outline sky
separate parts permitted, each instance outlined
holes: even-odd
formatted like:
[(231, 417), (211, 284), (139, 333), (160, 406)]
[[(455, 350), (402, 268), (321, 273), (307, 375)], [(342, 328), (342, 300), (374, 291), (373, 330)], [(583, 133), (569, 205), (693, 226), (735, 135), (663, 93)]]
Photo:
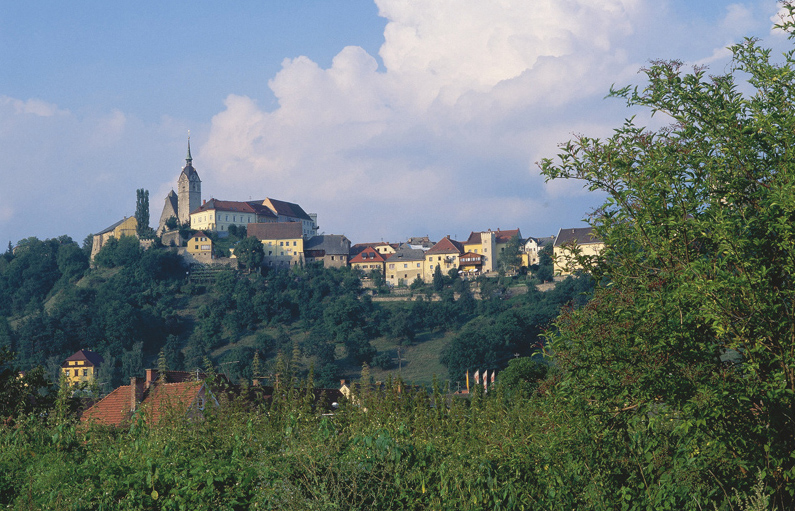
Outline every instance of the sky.
[(68, 235), (78, 242), (135, 212), (137, 188), (149, 189), (151, 226), (156, 227), (167, 193), (174, 187), (184, 164), (189, 133), (193, 163), (202, 180), (202, 199), (245, 200), (272, 198), (298, 203), (309, 213), (317, 213), (321, 233), (346, 235), (353, 243), (406, 240), (411, 236), (466, 238), (471, 231), (521, 228), (522, 236), (552, 236), (561, 228), (578, 227), (605, 198), (574, 181), (545, 181), (535, 162), (557, 155), (559, 145), (577, 134), (604, 137), (631, 115), (651, 126), (662, 121), (605, 96), (612, 85), (643, 85), (638, 70), (653, 59), (676, 59), (708, 67), (715, 75), (729, 70), (728, 46), (753, 35), (780, 54), (793, 44), (771, 27), (780, 8), (774, 0), (735, 2), (716, 0), (299, 0), (79, 2), (1, 0), (0, 5), (0, 243)]

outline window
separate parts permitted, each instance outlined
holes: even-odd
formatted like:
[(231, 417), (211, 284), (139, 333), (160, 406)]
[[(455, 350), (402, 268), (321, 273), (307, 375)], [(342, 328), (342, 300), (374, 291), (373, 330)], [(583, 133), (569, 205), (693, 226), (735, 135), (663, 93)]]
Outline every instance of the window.
[(88, 369), (83, 369), (83, 376), (86, 377), (88, 376)]
[(282, 242), (284, 241), (280, 242), (280, 246), (284, 246), (284, 242)]
[(293, 244), (293, 246), (297, 246), (297, 241), (294, 241)]
[(195, 250), (198, 250), (198, 245), (195, 245)]
[(408, 267), (408, 264), (406, 263), (404, 263), (404, 269)]
[(395, 267), (394, 263), (390, 263), (392, 264), (389, 264), (389, 269), (394, 269)]

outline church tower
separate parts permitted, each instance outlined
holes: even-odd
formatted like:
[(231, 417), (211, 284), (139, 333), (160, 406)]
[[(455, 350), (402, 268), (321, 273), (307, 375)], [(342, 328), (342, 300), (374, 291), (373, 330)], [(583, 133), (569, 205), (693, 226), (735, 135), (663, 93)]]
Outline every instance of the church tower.
[(178, 219), (181, 224), (190, 221), (190, 213), (201, 206), (201, 181), (197, 173), (192, 164), (192, 159), (190, 149), (190, 139), (188, 139), (188, 147), (186, 159), (186, 164), (183, 168), (178, 180)]

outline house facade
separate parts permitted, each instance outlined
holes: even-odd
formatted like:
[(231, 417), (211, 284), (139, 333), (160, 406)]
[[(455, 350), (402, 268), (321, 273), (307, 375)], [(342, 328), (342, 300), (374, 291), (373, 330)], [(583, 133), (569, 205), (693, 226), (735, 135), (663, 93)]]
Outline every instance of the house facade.
[(459, 258), (464, 252), (464, 245), (457, 241), (453, 240), (448, 236), (438, 242), (424, 254), (423, 280), (426, 282), (432, 282), (434, 273), (437, 267), (440, 267), (441, 273), (445, 276), (452, 268), (459, 269)]
[(560, 229), (553, 246), (554, 271), (555, 275), (568, 275), (580, 268), (575, 260), (573, 251), (575, 248), (580, 251), (581, 255), (588, 256), (598, 256), (604, 248), (604, 244), (602, 240), (598, 238), (592, 227), (587, 227), (583, 228), (578, 228)]
[(287, 222), (283, 223), (270, 223), (248, 224), (247, 229), (248, 236), (257, 238), (262, 243), (264, 252), (263, 266), (272, 267), (287, 267), (300, 265), (304, 264), (304, 248), (303, 225), (298, 222)]
[(71, 356), (66, 359), (62, 365), (62, 371), (65, 375), (68, 383), (74, 385), (93, 382), (96, 378), (99, 367), (104, 361), (103, 357), (93, 351), (81, 349)]
[(425, 250), (412, 248), (409, 244), (404, 244), (399, 246), (398, 250), (394, 253), (389, 255), (385, 262), (385, 275), (387, 283), (393, 286), (411, 285), (418, 278), (423, 279), (423, 269), (425, 258)]
[(213, 256), (213, 242), (204, 231), (199, 231), (192, 236), (188, 241), (186, 251), (198, 260), (211, 260)]
[(350, 266), (354, 269), (360, 270), (366, 275), (375, 270), (379, 271), (383, 276), (385, 265), (385, 256), (384, 256), (371, 247), (367, 247), (350, 259)]
[(344, 235), (316, 235), (305, 241), (304, 246), (304, 259), (307, 264), (318, 262), (322, 263), (325, 268), (336, 268), (348, 266), (351, 243)]
[(133, 236), (137, 237), (137, 219), (133, 216), (131, 217), (126, 217), (103, 230), (93, 236), (93, 241), (91, 255), (90, 257), (92, 260), (110, 238), (120, 239), (123, 236)]

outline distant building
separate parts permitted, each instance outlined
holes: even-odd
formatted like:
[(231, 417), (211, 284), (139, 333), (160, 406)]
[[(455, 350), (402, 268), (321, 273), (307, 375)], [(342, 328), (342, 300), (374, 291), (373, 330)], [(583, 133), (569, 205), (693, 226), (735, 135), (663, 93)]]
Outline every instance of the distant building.
[(247, 230), (248, 236), (256, 238), (262, 242), (264, 253), (263, 266), (272, 267), (288, 267), (304, 264), (304, 248), (303, 225), (298, 222), (286, 222), (284, 223), (271, 223), (249, 224)]
[(93, 236), (93, 241), (91, 254), (90, 258), (93, 259), (109, 239), (114, 238), (117, 240), (123, 236), (133, 236), (137, 237), (137, 221), (135, 217), (126, 217), (103, 230)]
[(604, 247), (603, 241), (598, 238), (592, 227), (579, 228), (560, 229), (553, 246), (554, 258), (554, 271), (555, 275), (568, 275), (580, 268), (574, 259), (573, 249), (576, 247), (582, 255), (589, 256), (595, 256), (600, 254)]
[(448, 235), (437, 243), (425, 253), (425, 259), (423, 279), (426, 282), (432, 282), (437, 267), (440, 267), (441, 274), (446, 275), (452, 268), (459, 269), (459, 258), (464, 252), (464, 245), (458, 241), (452, 240)]
[(192, 236), (188, 241), (186, 251), (199, 261), (205, 261), (209, 262), (213, 257), (213, 242), (204, 231), (199, 231)]
[(62, 365), (62, 369), (70, 385), (75, 385), (83, 383), (90, 383), (94, 381), (98, 368), (104, 361), (103, 357), (92, 351), (82, 349), (66, 359)]
[(167, 194), (156, 233), (159, 235), (168, 230), (166, 224), (170, 218), (174, 217), (179, 224), (184, 224), (190, 221), (190, 213), (201, 205), (201, 181), (197, 172), (192, 164), (192, 158), (190, 148), (190, 141), (188, 138), (188, 146), (186, 158), (186, 163), (181, 172), (178, 178), (177, 187), (178, 191), (176, 194), (173, 189)]
[(130, 384), (118, 387), (104, 398), (83, 412), (80, 421), (119, 427), (128, 425), (136, 414), (143, 414), (144, 419), (151, 424), (156, 424), (167, 417), (191, 420), (200, 418), (207, 406), (219, 407), (218, 402), (204, 381), (205, 375), (178, 371), (167, 371), (165, 379), (161, 380), (157, 370), (147, 369), (145, 379), (133, 377)]
[(350, 259), (351, 268), (361, 270), (366, 275), (375, 270), (379, 271), (384, 276), (385, 260), (385, 256), (380, 253), (371, 247), (367, 247), (359, 253), (354, 256)]
[(418, 278), (422, 280), (425, 255), (425, 250), (412, 248), (410, 244), (402, 244), (395, 253), (390, 255), (386, 261), (386, 282), (393, 286), (410, 285)]
[(348, 265), (351, 243), (344, 235), (318, 235), (310, 238), (304, 244), (304, 257), (307, 264), (315, 262), (322, 262), (323, 266), (327, 268), (334, 267), (344, 267)]
[(522, 266), (529, 267), (540, 263), (540, 252), (546, 247), (554, 244), (555, 240), (555, 236), (537, 238), (531, 237), (526, 240), (525, 241), (521, 248)]

